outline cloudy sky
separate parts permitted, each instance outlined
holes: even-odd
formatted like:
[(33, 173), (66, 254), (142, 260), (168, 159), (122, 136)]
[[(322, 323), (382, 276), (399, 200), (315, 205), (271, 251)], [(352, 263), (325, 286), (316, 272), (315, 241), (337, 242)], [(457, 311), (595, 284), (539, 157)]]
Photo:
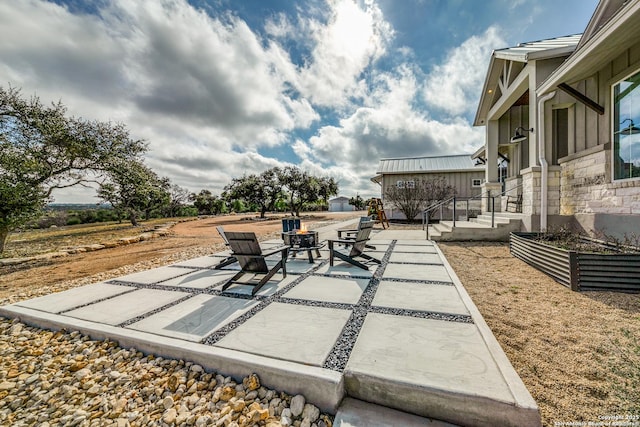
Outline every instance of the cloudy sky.
[[(24, 97), (36, 95), (44, 102), (61, 100), (76, 117), (126, 123), (133, 137), (149, 142), (146, 163), (160, 175), (193, 192), (207, 189), (219, 194), (230, 179), (276, 166), (296, 165), (316, 175), (333, 176), (339, 183), (341, 195), (379, 196), (380, 188), (371, 182), (380, 158), (471, 153), (483, 144), (484, 129), (471, 126), (492, 50), (531, 41), (583, 32), (598, 0), (92, 0), (16, 0), (0, 2), (0, 85), (21, 88)], [(77, 189), (56, 193), (56, 202), (98, 202), (93, 190)]]

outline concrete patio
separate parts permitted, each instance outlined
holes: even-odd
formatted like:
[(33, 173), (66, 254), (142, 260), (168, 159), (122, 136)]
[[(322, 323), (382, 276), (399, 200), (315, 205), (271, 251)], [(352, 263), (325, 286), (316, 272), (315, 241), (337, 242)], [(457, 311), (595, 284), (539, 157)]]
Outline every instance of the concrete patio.
[[(219, 270), (212, 269), (227, 253), (211, 255), (2, 307), (0, 315), (44, 328), (77, 330), (96, 339), (113, 339), (123, 347), (195, 362), (206, 368), (239, 378), (255, 371), (264, 385), (293, 394), (301, 394), (325, 411), (336, 414), (335, 426), (408, 425), (540, 425), (539, 409), (436, 244), (425, 239), (424, 230), (376, 230), (371, 242), (376, 248), (367, 252), (383, 262), (363, 270), (338, 260), (330, 267), (326, 246), (312, 264), (303, 253), (288, 260), (286, 279), (279, 273), (253, 297), (248, 286), (235, 285), (221, 292), (222, 284), (239, 269), (237, 262)], [(336, 229), (356, 225), (356, 220), (317, 229), (320, 239), (336, 238)], [(277, 240), (261, 242), (264, 247), (282, 244)]]

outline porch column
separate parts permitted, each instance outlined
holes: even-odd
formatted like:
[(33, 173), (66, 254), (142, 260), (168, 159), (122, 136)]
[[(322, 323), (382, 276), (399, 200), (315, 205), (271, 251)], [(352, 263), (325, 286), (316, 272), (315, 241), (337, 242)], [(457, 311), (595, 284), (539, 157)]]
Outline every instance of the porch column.
[[(498, 195), (501, 191), (501, 185), (498, 174), (498, 154), (499, 132), (498, 120), (489, 120), (486, 125), (486, 134), (485, 151), (486, 157), (485, 180), (482, 186), (482, 192), (485, 196), (481, 202), (481, 209), (483, 213), (490, 212), (492, 207), (491, 202), (487, 199), (486, 195), (489, 191), (493, 195)], [(495, 210), (500, 212), (500, 203), (498, 198), (495, 203)]]

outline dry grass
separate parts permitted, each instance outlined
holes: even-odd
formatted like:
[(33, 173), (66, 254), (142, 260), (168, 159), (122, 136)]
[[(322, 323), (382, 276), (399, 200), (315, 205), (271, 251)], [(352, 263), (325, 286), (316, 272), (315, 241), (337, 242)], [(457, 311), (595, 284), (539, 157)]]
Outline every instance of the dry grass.
[(550, 426), (571, 422), (603, 422), (607, 416), (629, 417), (625, 421), (639, 422), (640, 411), (640, 295), (606, 292), (576, 293), (557, 283), (547, 276), (510, 255), (507, 243), (464, 243), (440, 243), (441, 248), (540, 408), (544, 424)]

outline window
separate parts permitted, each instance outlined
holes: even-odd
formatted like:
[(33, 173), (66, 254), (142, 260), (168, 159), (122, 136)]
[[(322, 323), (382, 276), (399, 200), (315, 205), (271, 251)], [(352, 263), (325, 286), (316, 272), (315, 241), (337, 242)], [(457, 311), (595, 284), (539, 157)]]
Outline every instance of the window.
[(472, 179), (472, 187), (481, 187), (482, 183), (482, 179)]
[(613, 115), (612, 124), (614, 148), (613, 153), (613, 171), (615, 180), (635, 178), (640, 178), (640, 126), (640, 72), (626, 78), (613, 86)]
[(414, 189), (415, 187), (415, 182), (413, 181), (406, 181), (405, 184), (407, 189)]
[(562, 108), (560, 109), (554, 109), (552, 119), (553, 136), (552, 141), (552, 165), (559, 165), (559, 159), (568, 156), (569, 134), (569, 108)]
[(400, 189), (401, 188), (405, 188), (405, 182), (401, 180), (398, 180), (396, 184), (396, 187)]

